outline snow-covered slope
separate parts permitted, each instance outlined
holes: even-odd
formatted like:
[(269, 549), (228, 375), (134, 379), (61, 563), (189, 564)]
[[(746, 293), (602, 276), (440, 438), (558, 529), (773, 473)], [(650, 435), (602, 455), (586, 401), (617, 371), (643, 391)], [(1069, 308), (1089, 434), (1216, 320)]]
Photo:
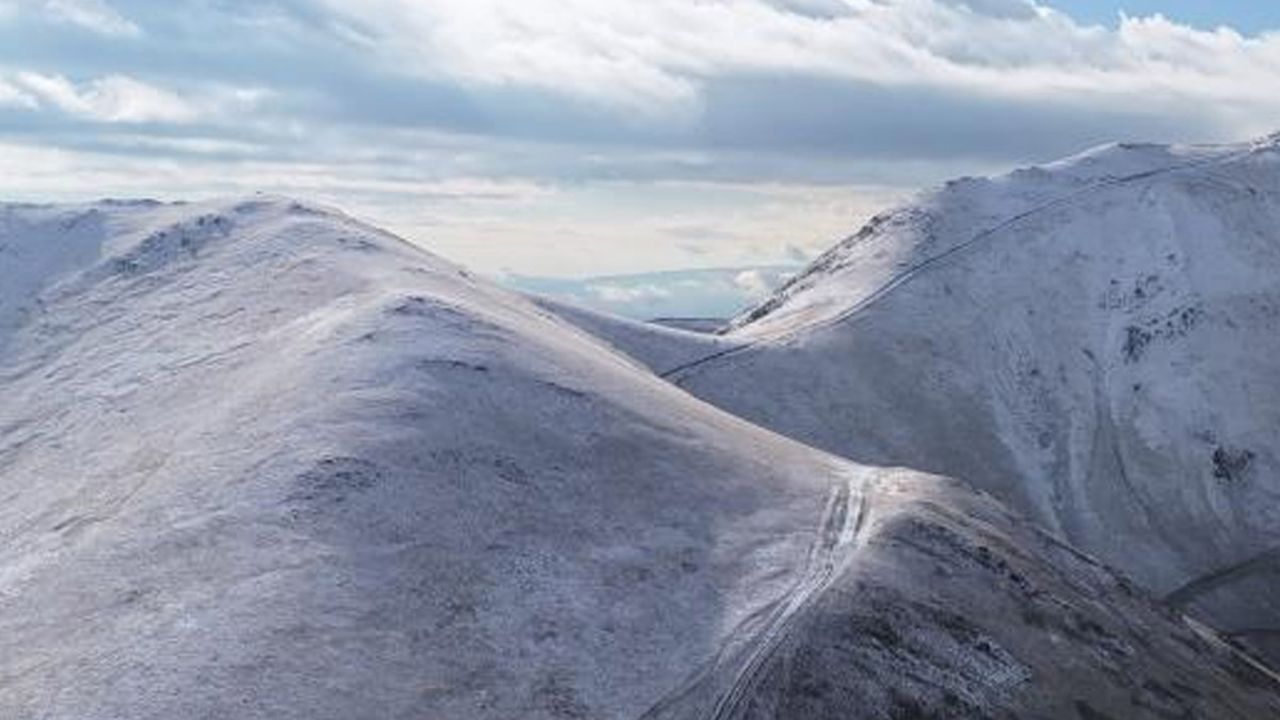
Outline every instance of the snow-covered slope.
[(741, 350), (747, 343), (707, 332), (699, 332), (653, 322), (641, 322), (607, 314), (545, 296), (530, 296), (534, 303), (558, 317), (579, 327), (661, 375), (676, 371), (688, 364), (704, 361), (707, 357)]
[(585, 332), (414, 247), (335, 213), (272, 198), (233, 203), (3, 208), (0, 287), (5, 287), (0, 376), (0, 718), (470, 718), (991, 717), (1258, 718), (1280, 714), (1276, 677), (1119, 578), (952, 481), (846, 462), (763, 430), (696, 400)]
[(963, 479), (998, 494), (1080, 547), (1129, 572), (1176, 603), (1192, 603), (1219, 625), (1265, 645), (1280, 629), (1280, 402), (1280, 136), (1249, 144), (1205, 147), (1118, 145), (993, 179), (961, 179), (875, 219), (763, 304), (735, 320), (725, 340), (744, 344), (739, 351), (710, 355), (675, 374), (674, 380), (705, 399), (773, 429), (863, 463), (911, 467)]

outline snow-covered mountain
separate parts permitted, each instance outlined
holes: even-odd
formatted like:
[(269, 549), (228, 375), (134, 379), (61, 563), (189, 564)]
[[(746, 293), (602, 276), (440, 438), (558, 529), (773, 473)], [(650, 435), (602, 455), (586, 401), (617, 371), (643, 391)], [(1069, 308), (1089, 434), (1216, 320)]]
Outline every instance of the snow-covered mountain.
[[(1268, 717), (1280, 714), (1280, 686), (1275, 675), (1129, 582), (955, 480), (839, 458), (772, 433), (696, 399), (556, 313), (341, 214), (274, 198), (226, 203), (5, 206), (0, 217), (0, 718), (499, 718)], [(582, 316), (651, 363), (686, 363), (753, 344)], [(756, 380), (752, 392), (777, 401), (771, 420), (792, 406), (769, 383), (800, 383), (790, 375)], [(799, 345), (795, 373), (806, 372), (813, 345)]]
[(1280, 655), (1280, 388), (1280, 136), (1242, 145), (1195, 147), (1120, 144), (994, 179), (960, 179), (873, 220), (761, 305), (735, 319), (717, 349), (697, 359), (660, 366), (674, 381), (710, 402), (794, 438), (868, 465), (909, 467), (965, 480), (1002, 498), (1060, 536), (1130, 574), (1177, 605), (1191, 604), (1217, 625)]

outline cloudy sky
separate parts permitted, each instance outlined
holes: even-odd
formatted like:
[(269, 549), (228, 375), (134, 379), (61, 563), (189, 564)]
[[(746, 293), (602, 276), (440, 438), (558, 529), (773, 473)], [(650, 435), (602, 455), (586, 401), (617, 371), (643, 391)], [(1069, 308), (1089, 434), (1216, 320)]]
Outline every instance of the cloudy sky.
[[(1246, 138), (1280, 129), (1280, 2), (1260, 0), (776, 0), (0, 0), (0, 197), (19, 200), (78, 199), (106, 196), (201, 197), (268, 190), (333, 203), (480, 270), (494, 275), (567, 277), (702, 268), (778, 267), (798, 263), (920, 185), (1057, 157), (1112, 139), (1203, 141)], [(744, 287), (760, 284), (735, 272)]]

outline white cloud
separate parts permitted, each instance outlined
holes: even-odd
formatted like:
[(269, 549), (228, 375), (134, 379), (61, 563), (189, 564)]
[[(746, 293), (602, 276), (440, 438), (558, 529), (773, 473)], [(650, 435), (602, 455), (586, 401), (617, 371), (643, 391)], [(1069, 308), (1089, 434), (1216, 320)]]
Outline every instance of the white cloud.
[(733, 281), (734, 285), (752, 298), (758, 298), (763, 297), (771, 291), (771, 285), (760, 270), (746, 270), (735, 275)]
[(45, 0), (44, 8), (48, 16), (55, 21), (75, 25), (106, 36), (127, 37), (136, 37), (141, 35), (141, 28), (103, 0)]
[(589, 286), (588, 290), (601, 300), (607, 303), (628, 304), (642, 302), (652, 302), (670, 297), (671, 293), (668, 289), (655, 284), (627, 285), (607, 283), (597, 283)]
[(1280, 73), (1280, 33), (1249, 38), (1229, 30), (1201, 31), (1160, 18), (1124, 18), (1117, 30), (1078, 24), (1062, 13), (1024, 0), (663, 0), (432, 0), (368, 0), (357, 5), (341, 0), (320, 0), (337, 16), (361, 28), (386, 61), (427, 75), (492, 87), (517, 86), (566, 95), (633, 112), (696, 114), (702, 90), (713, 78), (764, 73), (813, 75), (891, 86), (938, 88), (975, 95), (1064, 102), (1115, 108), (1132, 106), (1135, 99), (1170, 108), (1191, 99), (1280, 111), (1280, 94), (1273, 92)]
[(186, 89), (180, 94), (127, 75), (114, 74), (77, 82), (62, 75), (22, 71), (5, 72), (0, 68), (0, 104), (11, 104), (31, 110), (52, 109), (73, 117), (103, 123), (161, 123), (182, 124), (231, 118), (244, 122), (255, 107), (273, 95), (270, 91), (256, 88), (198, 85)]
[(161, 122), (181, 123), (195, 121), (200, 116), (194, 106), (176, 94), (123, 75), (112, 75), (77, 84), (60, 75), (50, 75), (21, 71), (14, 76), (14, 81), (42, 103), (55, 107), (70, 115), (101, 122), (122, 123)]
[[(0, 67), (0, 167), (0, 194), (31, 199), (109, 194), (179, 197), (272, 190), (331, 202), (398, 229), (480, 269), (587, 276), (688, 267), (740, 268), (793, 263), (812, 256), (913, 187), (955, 175), (993, 172), (1112, 139), (1191, 140), (1238, 139), (1274, 129), (1280, 114), (1280, 36), (1196, 30), (1159, 17), (1119, 19), (1116, 28), (1082, 25), (1043, 4), (1019, 0), (404, 0), (293, 0), (265, 3), (182, 0), (145, 6), (146, 42), (126, 43), (125, 53), (83, 54), (84, 27), (119, 38), (143, 31), (104, 1), (0, 0), (0, 14), (50, 38), (36, 65)], [(662, 302), (663, 285), (609, 282), (596, 293), (619, 302)], [(717, 275), (717, 293), (757, 292), (775, 277), (734, 271)], [(254, 68), (272, 90), (232, 87)], [(145, 3), (107, 0), (126, 12)]]
[(0, 78), (0, 107), (16, 107), (29, 110), (34, 109), (38, 106), (36, 99), (28, 93), (12, 84), (7, 82)]

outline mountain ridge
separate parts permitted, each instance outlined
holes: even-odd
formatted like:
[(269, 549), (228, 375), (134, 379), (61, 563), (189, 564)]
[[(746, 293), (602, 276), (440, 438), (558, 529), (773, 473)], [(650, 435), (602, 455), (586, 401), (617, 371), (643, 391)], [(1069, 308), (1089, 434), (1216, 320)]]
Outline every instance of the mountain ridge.
[[(414, 246), (338, 214), (284, 199), (258, 198), (184, 205), (103, 203), (71, 210), (6, 206), (0, 210), (0, 288), (24, 276), (27, 296), (0, 336), (0, 618), (0, 714), (65, 718), (271, 717), (672, 718), (919, 714), (1162, 717), (1181, 712), (1228, 718), (1280, 713), (1280, 685), (1271, 673), (1135, 586), (956, 480), (839, 458), (795, 442), (707, 404), (657, 377), (645, 364), (681, 361), (687, 344), (725, 341), (672, 330), (653, 342), (644, 327), (583, 314), (568, 323), (556, 309), (499, 289)], [(66, 233), (75, 258), (55, 256)]]
[(863, 462), (898, 464), (968, 480), (1008, 501), (1065, 537), (1167, 593), (1241, 563), (1257, 570), (1248, 583), (1203, 585), (1210, 614), (1262, 628), (1280, 617), (1265, 599), (1277, 573), (1265, 559), (1280, 540), (1280, 518), (1276, 517), (1277, 422), (1268, 399), (1279, 393), (1269, 361), (1277, 304), (1275, 228), (1280, 219), (1280, 145), (1275, 137), (1229, 146), (1112, 145), (1063, 161), (991, 179), (956, 181), (878, 219), (825, 255), (763, 305), (740, 316), (724, 337), (734, 348), (705, 355), (667, 372), (673, 381), (705, 399), (797, 439)]

